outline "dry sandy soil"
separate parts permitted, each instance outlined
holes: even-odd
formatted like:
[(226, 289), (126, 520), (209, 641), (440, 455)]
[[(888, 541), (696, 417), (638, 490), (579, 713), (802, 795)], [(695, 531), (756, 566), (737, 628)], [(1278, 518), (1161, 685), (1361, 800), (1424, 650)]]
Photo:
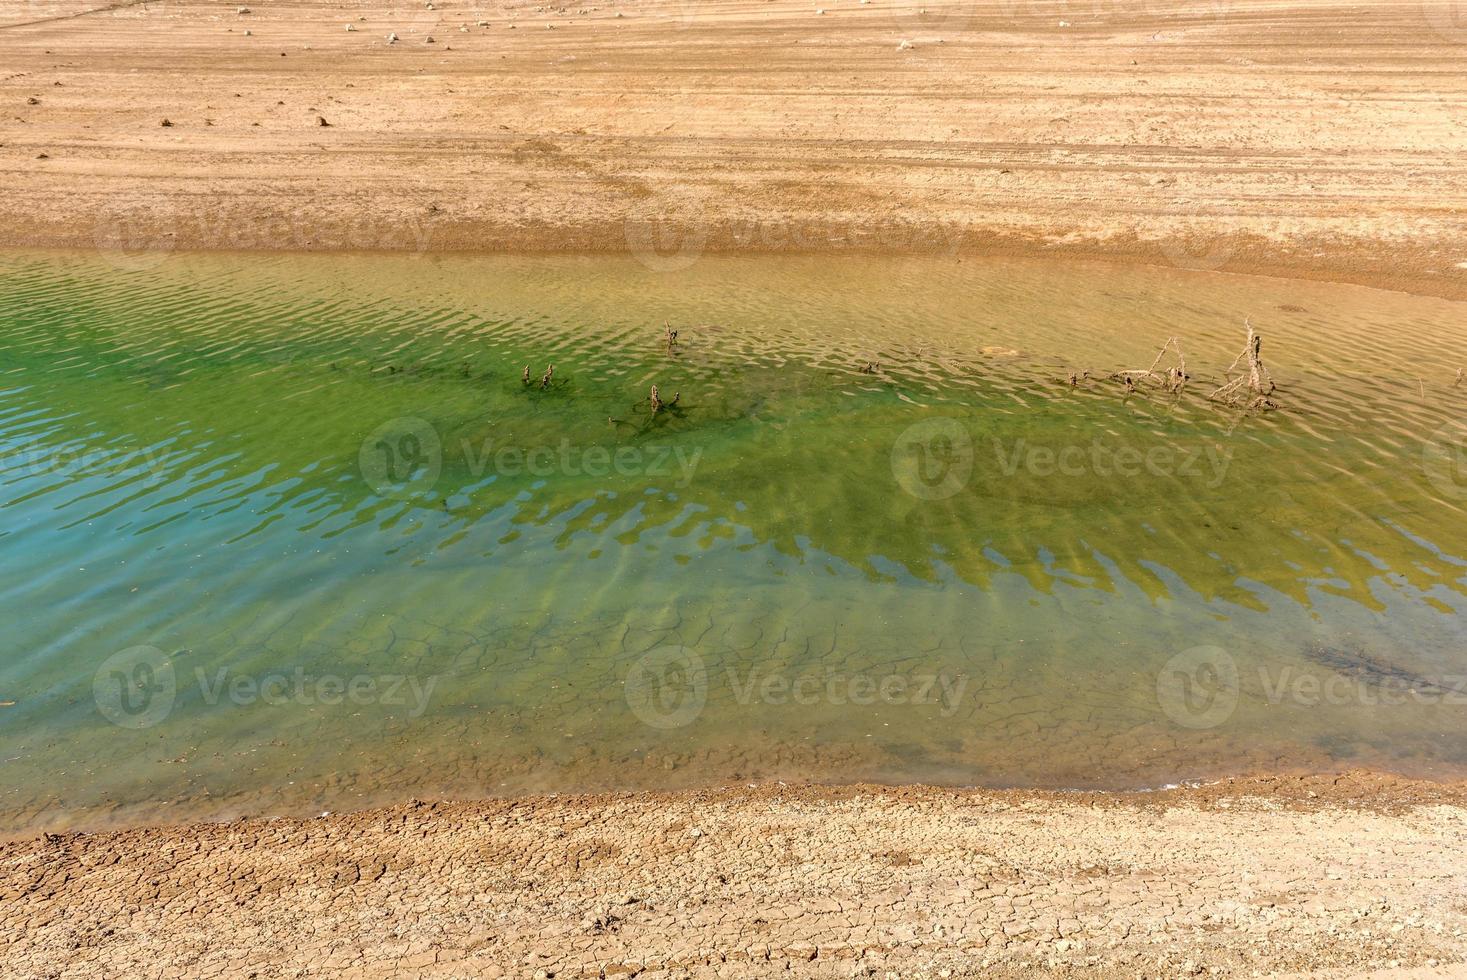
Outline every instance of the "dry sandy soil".
[(1467, 297), (1467, 15), (1454, 0), (1357, 3), (1322, 0), (610, 0), (578, 7), (482, 0), (207, 3), (194, 0), (0, 0), (0, 245), (330, 249), (623, 250), (681, 256), (707, 250), (1071, 252), (1197, 267), (1358, 281)]
[(678, 794), (407, 805), (312, 820), (278, 819), (26, 839), (0, 845), (0, 926), (7, 978), (385, 976), (398, 977), (766, 976), (789, 969), (799, 976), (1009, 976), (1054, 971), (1067, 976), (1215, 976), (1314, 970), (1340, 977), (1382, 967), (1401, 977), (1467, 976), (1467, 787), (1430, 785), (1356, 775), (1243, 781), (1145, 795), (1046, 794), (863, 787), (829, 790), (770, 787)]

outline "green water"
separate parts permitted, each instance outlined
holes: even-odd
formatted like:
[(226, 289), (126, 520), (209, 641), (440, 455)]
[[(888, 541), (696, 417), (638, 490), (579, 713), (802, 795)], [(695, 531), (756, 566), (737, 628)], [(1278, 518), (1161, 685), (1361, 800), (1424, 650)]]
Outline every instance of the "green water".
[[(1460, 614), (1467, 591), (1467, 457), (1463, 457), (1467, 327), (1462, 304), (1349, 287), (1055, 262), (705, 258), (680, 273), (656, 273), (628, 259), (171, 256), (142, 268), (91, 254), (0, 254), (0, 604), (8, 627), (0, 673), (3, 827), (333, 809), (398, 799), (796, 779), (1133, 788), (1234, 772), (1367, 766), (1442, 777), (1467, 771), (1467, 665)], [(1277, 410), (1252, 412), (1207, 400), (1243, 344), (1245, 315), (1261, 332)], [(1192, 379), (1180, 394), (1097, 379), (1149, 363), (1168, 336), (1179, 337)], [(651, 385), (677, 404), (654, 414)]]

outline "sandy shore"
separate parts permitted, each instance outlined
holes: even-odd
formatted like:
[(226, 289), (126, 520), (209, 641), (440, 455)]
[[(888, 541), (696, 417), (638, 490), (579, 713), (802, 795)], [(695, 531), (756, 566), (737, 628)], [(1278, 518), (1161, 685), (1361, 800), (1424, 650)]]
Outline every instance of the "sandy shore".
[(1398, 976), (1461, 976), (1467, 953), (1467, 788), (1358, 775), (1238, 781), (1149, 795), (1049, 794), (864, 787), (830, 790), (771, 786), (691, 793), (408, 805), (310, 820), (261, 820), (25, 839), (0, 845), (0, 925), (7, 947), (6, 977), (292, 976), (415, 977), (766, 976), (789, 967), (799, 976), (1006, 976), (1058, 970), (1068, 976), (1207, 976), (1320, 971), (1340, 977), (1383, 968)]
[(0, 244), (153, 248), (627, 250), (677, 263), (707, 250), (1065, 252), (1163, 264), (1355, 281), (1461, 297), (1467, 294), (1467, 73), (1467, 30), (1451, 0), (1370, 4), (1324, 0), (1150, 0), (1143, 2), (833, 0), (825, 7), (803, 0), (626, 0), (582, 7), (462, 0), (237, 6), (176, 0), (98, 4), (77, 0), (0, 0), (0, 97), (6, 119), (0, 150)]

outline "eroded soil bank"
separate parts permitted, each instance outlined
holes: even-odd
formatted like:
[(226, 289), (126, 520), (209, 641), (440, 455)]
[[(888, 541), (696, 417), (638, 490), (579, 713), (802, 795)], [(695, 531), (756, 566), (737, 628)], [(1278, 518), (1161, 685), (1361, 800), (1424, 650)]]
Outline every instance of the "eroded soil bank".
[(1467, 201), (1467, 32), (1451, 2), (1362, 3), (1339, 0), (1160, 0), (1144, 3), (877, 1), (818, 5), (798, 0), (626, 0), (579, 8), (484, 0), (235, 6), (182, 0), (112, 5), (73, 0), (0, 0), (0, 100), (7, 121), (0, 147), (0, 244), (140, 249), (632, 251), (677, 265), (707, 251), (1062, 253), (1110, 256), (1156, 264), (1351, 281), (1458, 297), (1467, 294), (1467, 248), (1460, 214)]

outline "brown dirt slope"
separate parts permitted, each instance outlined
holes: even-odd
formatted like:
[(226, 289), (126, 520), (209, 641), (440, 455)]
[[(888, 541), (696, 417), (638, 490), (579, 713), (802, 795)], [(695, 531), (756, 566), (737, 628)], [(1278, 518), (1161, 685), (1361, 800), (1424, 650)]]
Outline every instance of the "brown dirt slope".
[(1467, 72), (1467, 23), (1452, 0), (1365, 3), (1336, 0), (1093, 0), (870, 0), (621, 0), (577, 7), (480, 0), (252, 4), (167, 0), (88, 5), (84, 0), (0, 0), (0, 245), (331, 249), (638, 250), (1076, 252), (1198, 267), (1352, 280), (1467, 296)]

